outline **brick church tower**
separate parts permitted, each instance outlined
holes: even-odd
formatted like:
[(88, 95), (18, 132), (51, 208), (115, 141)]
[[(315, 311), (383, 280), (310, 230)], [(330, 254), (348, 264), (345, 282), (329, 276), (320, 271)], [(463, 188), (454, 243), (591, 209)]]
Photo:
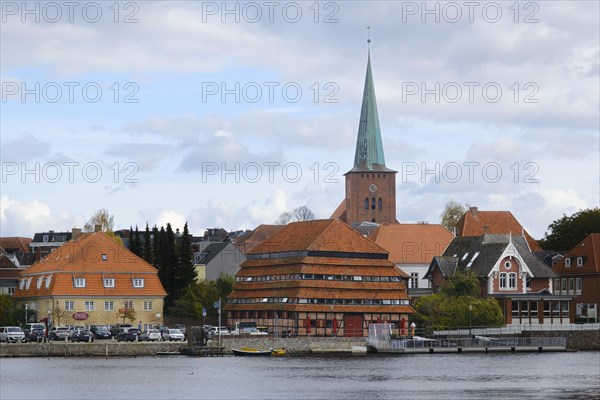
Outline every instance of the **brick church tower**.
[(396, 188), (395, 181), (397, 172), (386, 167), (377, 109), (369, 51), (360, 118), (353, 168), (345, 174), (345, 199), (331, 217), (338, 218), (352, 226), (363, 222), (388, 223), (398, 223), (396, 219)]

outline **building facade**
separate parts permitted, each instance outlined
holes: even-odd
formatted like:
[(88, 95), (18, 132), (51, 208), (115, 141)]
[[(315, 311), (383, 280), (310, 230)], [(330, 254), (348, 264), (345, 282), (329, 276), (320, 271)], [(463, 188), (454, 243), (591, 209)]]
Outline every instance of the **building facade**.
[(14, 296), (18, 306), (25, 305), (30, 309), (36, 310), (38, 319), (46, 318), (50, 325), (60, 326), (71, 325), (112, 324), (123, 322), (118, 310), (129, 309), (135, 311), (135, 321), (141, 321), (145, 325), (162, 325), (164, 299), (166, 293), (158, 277), (157, 270), (102, 232), (96, 232), (82, 235), (76, 239), (67, 242), (21, 273), (19, 284)]
[(502, 310), (506, 324), (559, 324), (573, 322), (573, 316), (570, 312), (571, 296), (553, 294), (554, 279), (558, 276), (552, 270), (531, 252), (524, 236), (486, 234), (481, 236), (471, 237), (455, 237), (441, 257), (434, 257), (426, 276), (431, 281), (434, 293), (438, 291), (444, 281), (459, 271), (472, 270), (480, 280), (481, 296), (492, 296), (497, 300)]
[(570, 295), (575, 297), (571, 305), (570, 312), (582, 322), (598, 322), (600, 301), (600, 233), (592, 233), (579, 243), (562, 258), (556, 263), (553, 269), (559, 276), (555, 278), (553, 289), (555, 294)]
[(236, 275), (236, 281), (225, 308), (228, 324), (232, 327), (236, 322), (253, 321), (260, 325), (267, 326), (272, 333), (279, 334), (286, 332), (296, 335), (341, 336), (360, 337), (368, 335), (368, 324), (380, 321), (390, 322), (398, 326), (413, 313), (406, 290), (406, 274), (389, 261), (386, 251), (339, 220), (317, 220), (291, 223), (252, 249)]

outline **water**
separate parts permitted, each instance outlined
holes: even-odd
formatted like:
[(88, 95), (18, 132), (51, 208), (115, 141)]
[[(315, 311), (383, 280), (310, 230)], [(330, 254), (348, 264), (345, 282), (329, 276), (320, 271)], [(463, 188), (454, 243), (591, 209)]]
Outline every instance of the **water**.
[(579, 353), (454, 354), (386, 356), (378, 355), (335, 357), (250, 358), (231, 357), (195, 358), (180, 356), (125, 358), (36, 358), (0, 359), (0, 400), (25, 399), (145, 399), (382, 399), (600, 399), (600, 352), (577, 352)]

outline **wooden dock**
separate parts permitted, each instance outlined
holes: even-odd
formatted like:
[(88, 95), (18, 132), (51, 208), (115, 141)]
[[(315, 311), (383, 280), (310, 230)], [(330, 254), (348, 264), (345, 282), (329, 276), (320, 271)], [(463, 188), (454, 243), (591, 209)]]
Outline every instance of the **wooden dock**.
[(200, 357), (204, 357), (223, 356), (225, 347), (207, 346), (191, 346), (181, 350), (181, 354), (184, 355)]

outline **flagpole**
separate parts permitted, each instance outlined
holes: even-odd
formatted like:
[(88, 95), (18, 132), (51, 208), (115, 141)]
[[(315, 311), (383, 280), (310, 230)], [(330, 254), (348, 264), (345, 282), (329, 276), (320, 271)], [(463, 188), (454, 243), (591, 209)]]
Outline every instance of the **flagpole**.
[(218, 311), (219, 315), (219, 326), (218, 331), (219, 329), (218, 345), (220, 349), (221, 345), (221, 298), (219, 298), (219, 307)]

